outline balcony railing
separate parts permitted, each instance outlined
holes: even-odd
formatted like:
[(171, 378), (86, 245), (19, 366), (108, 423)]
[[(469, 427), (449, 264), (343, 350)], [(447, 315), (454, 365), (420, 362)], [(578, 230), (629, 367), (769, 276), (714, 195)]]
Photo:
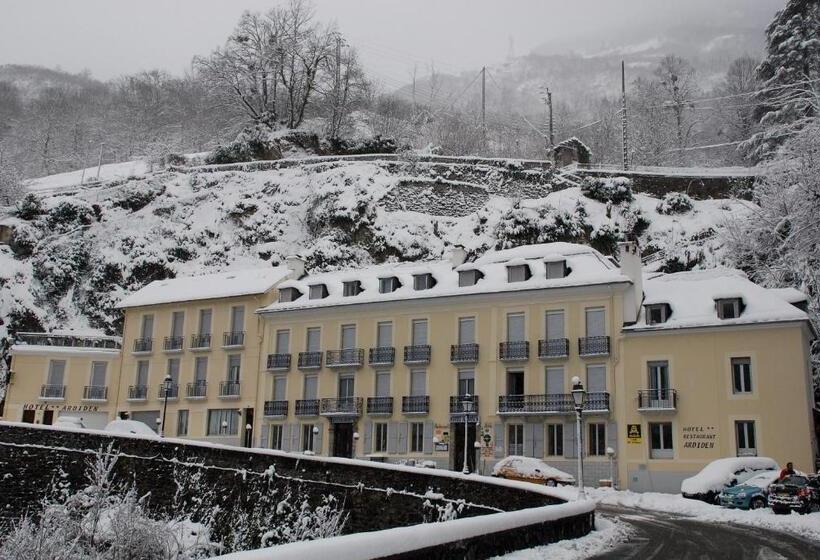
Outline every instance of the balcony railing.
[(196, 399), (205, 398), (207, 395), (207, 382), (203, 381), (196, 381), (198, 382), (188, 383), (186, 389), (186, 397), (190, 399)]
[(579, 355), (584, 356), (602, 356), (610, 354), (610, 338), (607, 336), (598, 336), (596, 337), (585, 337), (579, 338)]
[(412, 345), (404, 347), (404, 363), (409, 364), (429, 364), (431, 357), (431, 345)]
[(219, 396), (222, 398), (236, 398), (240, 396), (240, 390), (241, 386), (239, 381), (221, 381), (220, 384), (220, 389)]
[(351, 349), (329, 350), (326, 353), (326, 366), (330, 368), (351, 367), (361, 367), (364, 362), (364, 349), (352, 348)]
[(372, 365), (393, 365), (395, 361), (395, 347), (376, 347), (369, 349), (369, 363)]
[(184, 340), (182, 336), (174, 336), (172, 337), (165, 337), (164, 340), (163, 347), (164, 351), (179, 351), (183, 350)]
[(320, 413), (324, 416), (349, 416), (356, 417), (361, 416), (362, 408), (362, 397), (341, 397), (339, 398), (327, 398), (321, 399)]
[(322, 367), (323, 352), (319, 351), (313, 352), (300, 352), (298, 358), (298, 368), (303, 370), (318, 369)]
[(211, 344), (211, 334), (195, 334), (191, 336), (191, 342), (190, 346), (191, 350), (205, 350), (210, 348)]
[(474, 363), (479, 361), (479, 344), (461, 344), (459, 345), (451, 345), (450, 359), (451, 363)]
[(372, 415), (392, 415), (393, 411), (393, 397), (367, 397), (367, 414)]
[[(575, 412), (574, 401), (571, 394), (540, 394), (538, 395), (515, 395), (499, 396), (498, 414), (570, 414)], [(595, 412), (609, 412), (609, 392), (590, 392), (587, 396), (583, 411), (588, 413)]]
[(288, 354), (268, 354), (266, 368), (270, 371), (286, 371), (290, 369), (291, 365), (291, 354), (287, 353)]
[(405, 414), (425, 414), (429, 413), (430, 403), (430, 397), (426, 395), (419, 395), (415, 396), (402, 396), (402, 412)]
[(677, 391), (674, 389), (652, 389), (648, 390), (639, 390), (638, 395), (639, 410), (676, 410), (677, 402)]
[(134, 340), (133, 353), (148, 353), (152, 352), (153, 342), (153, 338), (139, 338)]
[(450, 405), (449, 409), (451, 415), (457, 415), (462, 416), (466, 414), (477, 417), (479, 408), (479, 397), (476, 395), (459, 395), (459, 396), (450, 396)]
[(44, 346), (67, 347), (108, 349), (120, 349), (122, 345), (119, 337), (93, 336), (81, 336), (45, 333), (27, 333), (17, 333), (15, 344), (22, 344)]
[(538, 347), (539, 358), (544, 359), (566, 358), (569, 354), (569, 340), (565, 338), (561, 338), (559, 339), (555, 339), (539, 340), (539, 349)]
[(65, 385), (51, 385), (47, 384), (41, 386), (40, 398), (44, 399), (48, 399), (61, 400), (65, 398)]
[(148, 389), (148, 385), (136, 385), (134, 386), (129, 386), (128, 395), (128, 401), (142, 401), (147, 399)]
[(166, 397), (166, 389), (167, 391), (167, 397), (169, 400), (173, 399), (177, 399), (179, 395), (179, 388), (178, 384), (173, 384), (167, 385), (163, 382), (159, 387), (158, 394), (158, 398), (163, 401)]
[(286, 417), (288, 413), (288, 401), (277, 400), (279, 401), (265, 401), (264, 406), (263, 413), (265, 417)]
[(83, 392), (83, 400), (88, 401), (107, 401), (108, 386), (85, 386)]
[(304, 399), (295, 401), (295, 416), (318, 416), (319, 412), (319, 405), (320, 401), (317, 399)]
[(223, 347), (236, 347), (244, 345), (245, 331), (233, 331), (223, 333)]
[(504, 361), (525, 361), (529, 359), (529, 341), (510, 341), (508, 342), (503, 342), (499, 344), (499, 360)]

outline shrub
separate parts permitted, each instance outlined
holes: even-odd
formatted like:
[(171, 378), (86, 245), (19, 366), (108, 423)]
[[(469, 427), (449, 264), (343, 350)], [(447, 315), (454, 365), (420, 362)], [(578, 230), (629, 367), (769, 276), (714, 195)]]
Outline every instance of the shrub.
[(382, 137), (380, 134), (370, 138), (352, 141), (344, 139), (330, 139), (328, 151), (332, 154), (337, 155), (381, 154), (390, 154), (398, 152), (398, 146), (395, 139)]
[(494, 235), (497, 249), (517, 247), (523, 245), (561, 241), (570, 242), (578, 241), (584, 237), (586, 224), (581, 214), (574, 215), (564, 211), (559, 211), (548, 205), (535, 208), (514, 206), (501, 216), (494, 230)]
[(614, 255), (617, 249), (617, 243), (623, 240), (624, 236), (617, 224), (604, 223), (599, 227), (594, 230), (590, 236), (590, 245), (595, 249), (605, 255)]
[(91, 206), (77, 200), (71, 201), (66, 200), (59, 203), (48, 212), (47, 219), (50, 228), (60, 231), (65, 231), (83, 225), (89, 225), (98, 218), (97, 214)]
[(32, 193), (28, 193), (17, 204), (15, 213), (18, 218), (25, 220), (31, 220), (35, 219), (44, 213), (43, 205), (39, 197)]
[(687, 194), (679, 192), (671, 192), (666, 194), (661, 202), (657, 205), (656, 210), (658, 213), (667, 215), (678, 214), (682, 214), (691, 211), (694, 206), (692, 199)]
[(14, 228), (9, 244), (12, 251), (18, 258), (25, 258), (31, 256), (38, 240), (37, 230), (29, 225), (21, 224)]
[(247, 128), (240, 133), (234, 141), (226, 145), (220, 145), (206, 157), (206, 164), (219, 164), (238, 163), (259, 160), (273, 160), (282, 158), (281, 151), (276, 141), (270, 138), (270, 130), (262, 124), (254, 127)]
[(625, 177), (585, 177), (581, 185), (581, 191), (587, 197), (600, 202), (618, 204), (631, 201), (633, 199), (632, 192), (632, 180)]

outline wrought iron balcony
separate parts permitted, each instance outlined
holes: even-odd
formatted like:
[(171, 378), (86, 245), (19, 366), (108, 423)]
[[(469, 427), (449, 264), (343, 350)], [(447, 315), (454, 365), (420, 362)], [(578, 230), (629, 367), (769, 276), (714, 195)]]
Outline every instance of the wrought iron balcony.
[[(574, 401), (571, 394), (540, 394), (536, 395), (513, 395), (499, 396), (498, 413), (512, 415), (545, 414), (571, 414), (575, 412)], [(588, 394), (582, 412), (609, 412), (609, 392), (593, 392)]]
[(207, 395), (207, 382), (203, 381), (196, 381), (198, 382), (188, 383), (186, 389), (186, 398), (192, 399), (196, 399), (205, 398)]
[(362, 397), (341, 397), (339, 398), (325, 398), (321, 399), (320, 410), (321, 415), (326, 416), (344, 416), (357, 417), (361, 416), (362, 410)]
[(477, 417), (479, 408), (479, 397), (476, 395), (459, 395), (459, 396), (450, 396), (450, 405), (449, 409), (451, 415), (457, 415), (462, 416), (466, 414)]
[(233, 331), (223, 333), (223, 347), (239, 347), (244, 345), (245, 331)]
[(134, 340), (133, 353), (148, 353), (152, 352), (153, 346), (153, 338), (138, 338)]
[(330, 368), (361, 367), (364, 362), (364, 349), (352, 348), (351, 349), (329, 350), (326, 353), (326, 366)]
[(579, 355), (584, 356), (605, 356), (610, 354), (610, 338), (607, 336), (598, 336), (596, 337), (585, 337), (579, 338)]
[(288, 413), (288, 401), (276, 400), (278, 401), (265, 401), (264, 406), (263, 413), (265, 417), (286, 417)]
[(427, 395), (419, 395), (415, 396), (402, 396), (402, 412), (405, 414), (428, 414), (430, 406), (430, 397)]
[(166, 388), (167, 390), (167, 396), (168, 400), (177, 399), (179, 395), (179, 388), (178, 384), (174, 383), (168, 385), (165, 383), (161, 383), (159, 387), (158, 394), (158, 398), (163, 401), (166, 397)]
[(163, 344), (163, 350), (167, 352), (171, 352), (182, 351), (184, 343), (184, 338), (181, 336), (173, 336), (171, 337), (165, 337)]
[(239, 381), (221, 381), (220, 384), (220, 390), (219, 394), (220, 398), (238, 398), (240, 395), (240, 390), (241, 386)]
[(372, 415), (392, 415), (393, 409), (393, 397), (367, 397), (367, 414)]
[(461, 344), (459, 345), (451, 345), (450, 359), (451, 363), (474, 363), (479, 361), (479, 344)]
[(646, 411), (672, 411), (676, 410), (677, 402), (677, 391), (674, 389), (652, 389), (648, 390), (638, 390), (638, 396), (639, 410)]
[(569, 356), (569, 340), (565, 338), (561, 338), (559, 339), (555, 339), (539, 340), (539, 346), (538, 351), (540, 359), (548, 359), (565, 358)]
[(83, 400), (88, 401), (106, 401), (108, 396), (108, 386), (85, 386), (83, 392)]
[(404, 346), (404, 364), (429, 364), (431, 357), (431, 345), (418, 345), (412, 346)]
[(323, 354), (320, 350), (315, 352), (300, 352), (298, 358), (298, 368), (303, 370), (318, 369), (322, 367), (322, 362)]
[(267, 370), (272, 371), (286, 371), (290, 369), (291, 365), (291, 354), (287, 353), (288, 354), (269, 354), (267, 357)]
[(148, 385), (136, 385), (134, 386), (129, 386), (128, 395), (128, 401), (142, 401), (147, 399), (148, 389)]
[(499, 344), (499, 360), (504, 361), (527, 361), (529, 358), (529, 341), (510, 341), (508, 342), (503, 342)]
[(211, 334), (195, 334), (191, 336), (190, 350), (206, 350), (210, 348), (211, 344)]
[(43, 346), (68, 347), (110, 349), (120, 349), (122, 345), (120, 337), (96, 336), (80, 336), (64, 334), (40, 333), (34, 333), (27, 332), (23, 333), (18, 333), (15, 338), (15, 344), (21, 344)]
[(395, 347), (376, 347), (369, 349), (369, 363), (372, 365), (393, 365), (395, 361)]
[(40, 397), (41, 399), (45, 399), (62, 400), (65, 398), (65, 385), (54, 385), (46, 384), (41, 386)]
[(320, 401), (317, 399), (305, 399), (301, 400), (296, 400), (295, 405), (295, 416), (318, 416), (319, 412), (319, 405)]

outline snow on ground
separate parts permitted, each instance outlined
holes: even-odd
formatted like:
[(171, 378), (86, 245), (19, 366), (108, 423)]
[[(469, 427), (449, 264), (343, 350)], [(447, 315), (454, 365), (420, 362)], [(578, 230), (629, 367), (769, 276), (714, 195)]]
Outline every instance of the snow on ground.
[(31, 191), (38, 193), (50, 193), (63, 188), (76, 186), (87, 183), (97, 181), (107, 181), (145, 175), (149, 170), (149, 166), (145, 161), (138, 160), (133, 161), (101, 165), (98, 178), (98, 166), (57, 174), (25, 181), (25, 186)]

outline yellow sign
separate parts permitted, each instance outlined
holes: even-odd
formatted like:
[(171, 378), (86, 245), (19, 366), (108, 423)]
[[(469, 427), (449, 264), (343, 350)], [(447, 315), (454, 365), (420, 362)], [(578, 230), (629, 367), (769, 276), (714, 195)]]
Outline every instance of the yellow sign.
[(627, 424), (627, 442), (633, 444), (637, 444), (642, 442), (641, 424)]

